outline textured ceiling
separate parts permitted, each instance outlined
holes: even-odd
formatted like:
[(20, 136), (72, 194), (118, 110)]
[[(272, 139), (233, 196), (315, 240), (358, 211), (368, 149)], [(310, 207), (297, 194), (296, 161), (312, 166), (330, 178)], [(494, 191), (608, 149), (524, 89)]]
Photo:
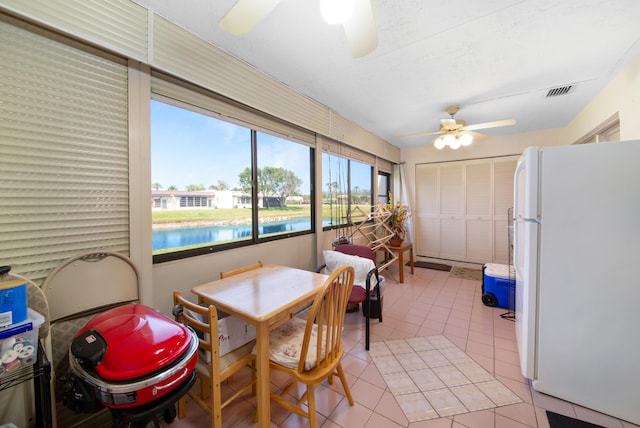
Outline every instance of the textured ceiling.
[[(456, 117), (470, 124), (515, 118), (517, 125), (480, 131), (488, 135), (501, 135), (564, 126), (623, 68), (640, 53), (640, 0), (528, 0), (371, 0), (378, 27), (378, 47), (362, 59), (351, 57), (342, 26), (328, 26), (321, 18), (317, 0), (284, 0), (246, 35), (234, 36), (223, 32), (216, 23), (234, 4), (236, 0), (134, 0), (313, 99), (398, 147), (421, 146), (432, 140), (433, 136), (399, 139), (400, 135), (439, 130), (439, 119), (449, 117), (444, 110), (451, 103), (462, 106)], [(568, 95), (546, 98), (548, 89), (573, 84)]]

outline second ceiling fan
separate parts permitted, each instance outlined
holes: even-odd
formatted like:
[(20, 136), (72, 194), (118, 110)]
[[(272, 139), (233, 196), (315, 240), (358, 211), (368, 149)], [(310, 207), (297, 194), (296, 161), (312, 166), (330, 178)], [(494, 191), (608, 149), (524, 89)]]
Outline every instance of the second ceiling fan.
[(459, 110), (459, 106), (454, 105), (446, 107), (445, 111), (452, 117), (440, 120), (440, 130), (436, 131), (431, 131), (405, 135), (400, 137), (407, 138), (438, 134), (442, 134), (434, 140), (434, 147), (441, 149), (447, 146), (454, 150), (464, 146), (470, 145), (475, 138), (482, 137), (485, 135), (471, 131), (513, 125), (517, 122), (513, 119), (510, 119), (467, 125), (465, 121), (455, 119), (454, 116)]
[[(321, 12), (327, 23), (343, 25), (352, 56), (356, 58), (365, 56), (375, 49), (377, 45), (377, 28), (370, 0), (319, 0)], [(228, 33), (236, 35), (247, 33), (259, 22), (263, 19), (279, 4), (281, 0), (238, 0), (232, 8), (223, 16), (219, 22), (220, 27)]]

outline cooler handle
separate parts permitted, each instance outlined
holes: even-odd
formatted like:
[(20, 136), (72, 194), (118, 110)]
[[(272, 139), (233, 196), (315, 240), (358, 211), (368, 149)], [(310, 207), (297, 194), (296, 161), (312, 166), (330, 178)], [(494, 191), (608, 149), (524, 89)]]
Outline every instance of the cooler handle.
[(152, 390), (152, 395), (156, 396), (158, 392), (167, 388), (169, 388), (176, 384), (178, 382), (182, 380), (182, 378), (186, 376), (189, 370), (188, 367), (185, 367), (182, 374), (175, 379), (169, 383), (165, 385), (161, 386), (154, 386)]

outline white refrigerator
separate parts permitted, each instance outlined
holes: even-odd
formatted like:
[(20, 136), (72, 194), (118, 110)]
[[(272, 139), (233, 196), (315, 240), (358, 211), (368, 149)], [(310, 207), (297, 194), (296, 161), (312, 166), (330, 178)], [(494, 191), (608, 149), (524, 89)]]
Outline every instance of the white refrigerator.
[(536, 390), (640, 425), (640, 141), (617, 142), (525, 149), (518, 163), (514, 181), (514, 263), (516, 274), (516, 333), (522, 374), (529, 379)]

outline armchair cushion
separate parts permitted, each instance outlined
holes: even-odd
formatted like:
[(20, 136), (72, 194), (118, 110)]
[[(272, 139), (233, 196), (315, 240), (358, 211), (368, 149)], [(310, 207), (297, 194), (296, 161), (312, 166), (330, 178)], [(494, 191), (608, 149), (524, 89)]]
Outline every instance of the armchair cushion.
[[(340, 252), (328, 250), (324, 250), (323, 254), (327, 270), (329, 274), (336, 270), (339, 266), (348, 265), (353, 267), (355, 273), (354, 278), (354, 285), (365, 287), (368, 273), (376, 268), (376, 267), (373, 261), (367, 258), (345, 254)], [(375, 280), (373, 280), (371, 285), (372, 289), (375, 285)]]

